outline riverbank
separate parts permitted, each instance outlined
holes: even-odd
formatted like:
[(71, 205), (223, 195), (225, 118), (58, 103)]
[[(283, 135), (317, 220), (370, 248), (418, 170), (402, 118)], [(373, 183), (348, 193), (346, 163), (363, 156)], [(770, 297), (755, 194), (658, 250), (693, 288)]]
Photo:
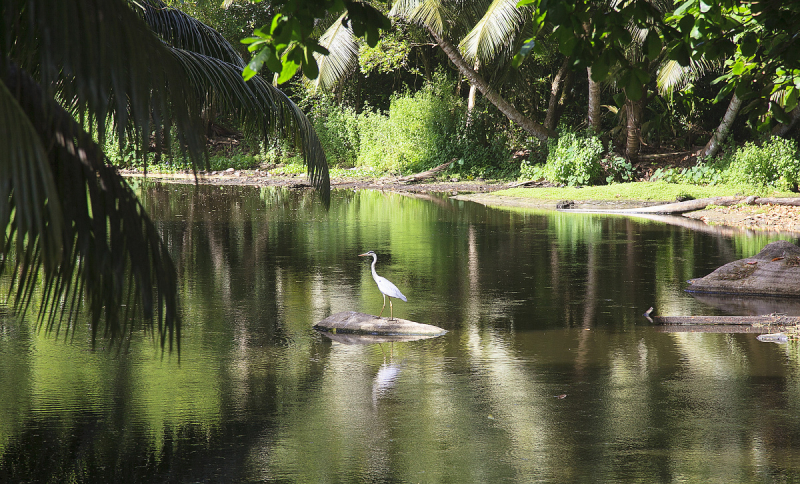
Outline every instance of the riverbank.
[[(546, 187), (535, 184), (529, 187), (518, 187), (512, 191), (516, 196), (495, 193), (514, 187), (517, 183), (511, 182), (478, 180), (468, 181), (445, 181), (435, 180), (413, 183), (403, 183), (396, 177), (368, 178), (337, 177), (331, 180), (331, 188), (336, 189), (370, 189), (412, 193), (444, 193), (485, 204), (546, 209), (556, 209), (560, 201), (571, 200), (573, 209), (616, 210), (639, 207), (674, 201), (670, 200), (631, 200), (621, 196), (615, 200), (601, 200), (591, 199), (591, 191), (585, 190), (586, 198), (572, 189), (555, 189), (551, 186), (541, 191), (546, 197), (537, 198), (537, 191)], [(709, 207), (703, 210), (682, 214), (687, 218), (697, 220), (711, 226), (722, 226), (788, 233), (800, 235), (800, 207), (772, 205), (737, 205), (728, 207)], [(294, 189), (310, 188), (304, 173), (292, 176), (276, 175), (260, 170), (230, 170), (210, 173), (198, 172), (197, 182), (203, 184), (252, 186), (278, 186)], [(147, 178), (151, 180), (172, 183), (196, 183), (193, 173), (148, 173)], [(120, 171), (124, 177), (142, 178), (145, 174), (135, 171)], [(563, 192), (563, 197), (553, 196)]]

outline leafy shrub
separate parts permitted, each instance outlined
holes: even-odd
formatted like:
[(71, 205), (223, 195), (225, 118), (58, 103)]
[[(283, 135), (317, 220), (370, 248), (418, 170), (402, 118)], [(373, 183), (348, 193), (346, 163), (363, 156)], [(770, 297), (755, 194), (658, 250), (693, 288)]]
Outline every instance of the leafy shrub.
[(662, 181), (679, 184), (682, 183), (700, 185), (715, 185), (724, 182), (723, 173), (719, 166), (714, 164), (707, 164), (701, 161), (692, 167), (679, 169), (674, 167), (668, 168), (658, 168), (653, 174), (650, 179), (652, 181)]
[(623, 157), (615, 154), (610, 154), (603, 163), (603, 167), (607, 175), (606, 178), (606, 183), (609, 184), (616, 182), (629, 182), (633, 180), (634, 174), (634, 169), (631, 163)]
[(448, 144), (448, 138), (454, 135), (460, 103), (454, 100), (452, 84), (438, 76), (433, 83), (428, 83), (419, 91), (413, 94), (403, 94), (392, 98), (388, 115), (376, 112), (363, 114), (360, 121), (360, 149), (358, 157), (358, 165), (372, 166), (379, 170), (399, 173), (421, 171), (442, 162), (441, 149)]
[(520, 171), (519, 180), (540, 180), (546, 177), (545, 174), (545, 167), (539, 163), (539, 165), (533, 164), (528, 160), (522, 160), (520, 167)]
[(726, 172), (727, 179), (734, 183), (768, 188), (797, 190), (800, 179), (800, 161), (796, 141), (777, 137), (773, 137), (759, 146), (753, 143), (747, 143), (734, 153), (732, 161)]
[(571, 186), (592, 184), (600, 179), (603, 169), (600, 162), (604, 150), (601, 140), (595, 136), (572, 133), (564, 133), (559, 138), (555, 147), (551, 147), (544, 171), (545, 178), (554, 183), (564, 183)]
[(496, 129), (501, 123), (491, 113), (484, 102), (478, 102), (474, 108), (468, 123), (465, 111), (460, 111), (454, 127), (455, 131), (452, 135), (448, 135), (445, 144), (440, 148), (437, 163), (453, 159), (457, 160), (449, 167), (449, 173), (463, 176), (467, 179), (482, 178), (517, 178), (519, 170), (519, 163), (510, 161), (511, 155), (505, 133)]
[(336, 105), (333, 99), (327, 95), (322, 95), (304, 100), (308, 110), (308, 115), (313, 124), (330, 166), (349, 167), (354, 166), (358, 157), (360, 140), (359, 123), (359, 118), (357, 114), (352, 108)]

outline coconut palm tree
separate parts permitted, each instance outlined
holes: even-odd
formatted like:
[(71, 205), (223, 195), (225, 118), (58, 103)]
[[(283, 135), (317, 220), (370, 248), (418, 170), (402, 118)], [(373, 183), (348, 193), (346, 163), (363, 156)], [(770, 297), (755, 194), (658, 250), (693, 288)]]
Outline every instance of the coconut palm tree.
[(88, 309), (95, 338), (103, 318), (105, 334), (120, 341), (136, 327), (129, 322), (135, 314), (143, 317), (145, 329), (152, 329), (170, 349), (179, 331), (175, 269), (155, 227), (130, 188), (109, 162), (102, 148), (110, 131), (122, 144), (133, 143), (146, 156), (154, 136), (157, 148), (174, 133), (180, 146), (195, 165), (203, 162), (204, 134), (200, 113), (212, 103), (235, 114), (251, 131), (263, 137), (282, 136), (294, 141), (303, 149), (313, 184), (328, 197), (328, 175), (324, 154), (308, 120), (285, 95), (260, 78), (246, 84), (242, 79), (243, 62), (230, 45), (211, 29), (156, 0), (6, 0), (0, 9), (0, 117), (0, 227), (4, 234), (0, 271), (13, 265), (11, 303), (23, 312), (34, 299), (40, 300), (39, 323), (49, 329), (72, 327), (80, 308)]
[(475, 70), (474, 65), (483, 63), (480, 56), (487, 58), (500, 49), (507, 48), (509, 36), (516, 35), (515, 31), (523, 21), (523, 16), (519, 14), (517, 7), (508, 0), (495, 0), (488, 7), (486, 13), (471, 31), (467, 33), (459, 48), (450, 41), (451, 34), (457, 34), (459, 23), (463, 18), (453, 9), (456, 5), (440, 0), (400, 0), (394, 3), (390, 15), (415, 24), (426, 29), (450, 60), (464, 77), (510, 120), (538, 139), (545, 140), (557, 136), (554, 132), (524, 115), (499, 94), (481, 74)]

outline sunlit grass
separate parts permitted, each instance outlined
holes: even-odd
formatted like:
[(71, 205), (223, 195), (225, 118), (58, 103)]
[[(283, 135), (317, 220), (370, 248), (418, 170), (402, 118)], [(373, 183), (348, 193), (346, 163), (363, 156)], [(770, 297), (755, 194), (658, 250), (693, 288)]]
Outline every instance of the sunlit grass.
[(548, 200), (560, 200), (564, 199), (579, 200), (623, 200), (664, 201), (675, 200), (677, 196), (690, 197), (697, 199), (724, 196), (747, 196), (754, 195), (758, 196), (793, 197), (798, 195), (791, 192), (761, 189), (732, 185), (701, 186), (688, 184), (677, 184), (659, 181), (655, 182), (638, 182), (576, 188), (578, 187), (529, 188), (519, 187), (493, 192), (496, 195)]

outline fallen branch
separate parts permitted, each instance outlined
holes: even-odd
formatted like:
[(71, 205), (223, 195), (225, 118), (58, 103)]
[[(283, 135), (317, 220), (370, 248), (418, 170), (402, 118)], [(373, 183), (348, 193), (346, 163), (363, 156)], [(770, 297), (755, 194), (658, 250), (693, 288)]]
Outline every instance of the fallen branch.
[(506, 186), (506, 188), (514, 188), (522, 186), (538, 186), (536, 185), (542, 186), (549, 183), (545, 179), (541, 179), (539, 180), (529, 180), (520, 182), (512, 183)]
[(397, 179), (397, 182), (404, 183), (412, 183), (421, 181), (431, 177), (436, 174), (448, 168), (457, 158), (453, 158), (453, 159), (430, 170)]
[(650, 322), (661, 325), (680, 326), (707, 325), (752, 325), (756, 324), (761, 325), (783, 325), (787, 326), (800, 324), (800, 316), (789, 316), (782, 314), (772, 314), (757, 316), (651, 316), (653, 309), (652, 307), (643, 314)]
[(658, 214), (662, 215), (675, 214), (680, 214), (695, 211), (702, 210), (711, 205), (724, 206), (729, 206), (738, 204), (755, 205), (764, 205), (768, 204), (790, 206), (800, 206), (800, 198), (762, 198), (754, 196), (745, 197), (727, 196), (722, 196), (677, 202), (630, 209), (610, 210), (569, 209), (569, 211), (585, 213), (635, 214)]

